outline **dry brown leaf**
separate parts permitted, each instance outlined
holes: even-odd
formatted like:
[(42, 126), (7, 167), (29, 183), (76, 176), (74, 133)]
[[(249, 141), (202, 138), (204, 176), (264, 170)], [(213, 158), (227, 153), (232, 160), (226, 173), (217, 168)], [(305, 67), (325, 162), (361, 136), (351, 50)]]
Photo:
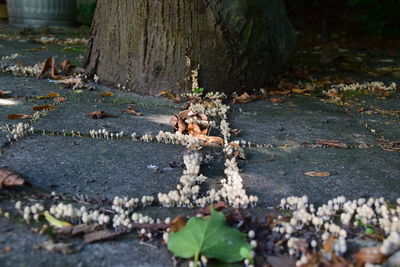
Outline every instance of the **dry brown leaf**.
[(7, 115), (7, 119), (12, 120), (23, 119), (31, 117), (31, 115), (24, 114), (20, 114), (19, 113), (15, 114), (11, 114)]
[[(227, 208), (228, 206), (226, 202), (222, 201), (220, 202), (219, 202), (212, 204), (214, 208), (216, 211), (220, 211)], [(200, 215), (206, 216), (211, 214), (211, 205), (208, 205), (208, 206), (201, 209), (197, 211), (197, 214), (202, 214)]]
[(7, 246), (3, 247), (3, 252), (6, 253), (10, 253), (12, 251), (12, 247), (10, 246)]
[(50, 57), (49, 57), (45, 60), (43, 68), (39, 75), (37, 76), (40, 78), (49, 70), (51, 70), (55, 63), (55, 62), (54, 58)]
[(65, 102), (66, 100), (66, 98), (62, 97), (58, 97), (54, 98), (54, 101), (59, 102)]
[(292, 89), (291, 90), (292, 93), (303, 94), (308, 91), (310, 91), (306, 89), (294, 88)]
[(187, 128), (188, 128), (188, 130), (189, 134), (194, 136), (205, 135), (204, 133), (196, 123), (193, 123), (189, 124)]
[(304, 174), (311, 177), (326, 177), (330, 176), (330, 173), (325, 171), (321, 172), (313, 171), (309, 172), (305, 172)]
[(90, 115), (92, 119), (101, 119), (109, 117), (115, 117), (117, 116), (104, 112), (106, 111), (93, 111), (95, 112), (90, 112), (89, 115)]
[(179, 232), (186, 224), (186, 222), (183, 216), (179, 215), (171, 222), (170, 232)]
[(284, 90), (286, 89), (282, 90), (279, 90), (271, 91), (271, 95), (287, 95), (292, 91), (288, 89)]
[(42, 105), (40, 106), (35, 106), (34, 105), (33, 110), (38, 111), (49, 109), (54, 109), (57, 107), (53, 105)]
[(285, 99), (279, 97), (275, 97), (273, 98), (269, 98), (268, 101), (272, 103), (281, 103), (285, 101)]
[(364, 247), (366, 248), (361, 248), (358, 252), (354, 254), (354, 257), (357, 262), (357, 263), (362, 264), (368, 263), (373, 264), (379, 264), (383, 263), (386, 259), (386, 256), (381, 253), (380, 248), (381, 247)]
[(59, 76), (57, 73), (55, 61), (56, 60), (52, 57), (50, 57), (45, 60), (44, 66), (41, 72), (38, 77), (41, 78), (44, 74), (50, 70), (51, 77), (56, 80), (64, 79), (64, 77), (63, 76)]
[(62, 61), (60, 65), (63, 73), (68, 75), (68, 74), (72, 73), (75, 67), (76, 66), (72, 64), (70, 60), (64, 59), (66, 60)]
[(177, 131), (183, 133), (187, 131), (188, 129), (186, 123), (185, 123), (181, 120), (179, 118), (177, 124), (178, 128), (177, 126)]
[(348, 147), (348, 145), (339, 141), (332, 140), (316, 139), (316, 143), (321, 145), (325, 145), (330, 147), (341, 148), (347, 149)]
[(114, 96), (114, 93), (110, 92), (104, 92), (100, 94), (100, 97), (109, 97)]
[(329, 90), (327, 93), (327, 94), (329, 97), (338, 99), (342, 98), (342, 95), (336, 90)]
[(231, 129), (230, 132), (232, 134), (235, 136), (239, 136), (242, 130), (240, 129)]
[(328, 239), (323, 245), (323, 249), (326, 254), (328, 254), (332, 255), (333, 253), (333, 247), (336, 239), (335, 237), (331, 235)]
[(189, 114), (192, 112), (189, 110), (184, 110), (178, 113), (178, 117), (182, 120), (185, 120), (188, 116), (189, 118)]
[(246, 92), (239, 96), (235, 95), (233, 101), (233, 103), (247, 103), (259, 100), (265, 97), (262, 95), (250, 95)]
[(1, 167), (0, 168), (0, 189), (9, 187), (26, 185), (29, 184), (22, 175), (14, 171), (7, 168)]
[(240, 145), (236, 142), (231, 142), (230, 145), (232, 148), (238, 148), (239, 146)]
[(205, 136), (205, 146), (213, 146), (217, 145), (224, 146), (224, 141), (221, 137), (211, 136)]
[(84, 242), (87, 243), (91, 243), (113, 239), (123, 234), (122, 232), (111, 232), (107, 230), (100, 230), (102, 231), (98, 231), (87, 234), (85, 234), (84, 238)]
[(69, 86), (73, 86), (74, 88), (79, 87), (84, 87), (84, 81), (79, 77), (66, 77), (68, 78), (62, 77), (64, 78), (58, 79), (57, 83), (60, 84), (68, 85)]
[(134, 106), (129, 105), (128, 108), (122, 111), (124, 113), (128, 113), (132, 114), (136, 116), (141, 116), (142, 114), (142, 113), (137, 111), (132, 107)]

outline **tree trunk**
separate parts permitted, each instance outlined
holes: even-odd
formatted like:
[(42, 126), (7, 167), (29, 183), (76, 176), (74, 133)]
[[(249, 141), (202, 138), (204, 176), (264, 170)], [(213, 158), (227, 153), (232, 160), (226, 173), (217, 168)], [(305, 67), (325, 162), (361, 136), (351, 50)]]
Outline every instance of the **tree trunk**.
[(242, 89), (251, 89), (264, 87), (274, 76), (287, 59), (295, 44), (296, 37), (293, 29), (287, 18), (282, 0), (112, 0), (99, 0), (92, 27), (92, 36), (86, 62), (87, 72), (92, 75), (97, 74), (103, 83), (119, 84), (136, 93), (149, 94), (156, 94), (164, 90), (172, 90), (178, 92), (189, 92), (193, 85), (193, 71), (198, 71), (198, 85), (208, 91), (219, 91), (229, 93)]

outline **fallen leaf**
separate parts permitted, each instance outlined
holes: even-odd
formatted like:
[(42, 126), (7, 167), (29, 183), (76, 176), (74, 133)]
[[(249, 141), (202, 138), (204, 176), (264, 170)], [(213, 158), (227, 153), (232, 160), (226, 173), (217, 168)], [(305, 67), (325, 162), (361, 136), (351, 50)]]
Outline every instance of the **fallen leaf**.
[(87, 234), (84, 237), (84, 242), (87, 243), (91, 243), (113, 239), (123, 234), (122, 232), (111, 232), (107, 230), (100, 230), (102, 231), (98, 231)]
[(72, 87), (73, 90), (77, 93), (79, 88), (90, 88), (84, 81), (81, 77), (75, 76), (73, 77), (66, 77), (62, 78), (52, 82), (54, 82), (58, 84), (63, 84)]
[(72, 254), (78, 252), (83, 248), (81, 247), (75, 247), (73, 244), (69, 243), (54, 243), (54, 241), (50, 240), (42, 243), (36, 248), (40, 249), (55, 253), (68, 254)]
[(217, 145), (224, 146), (224, 140), (220, 137), (210, 136), (206, 136), (205, 139), (206, 143), (205, 141), (205, 146), (213, 146)]
[(42, 97), (45, 99), (50, 99), (56, 97), (61, 97), (61, 95), (57, 93), (56, 93), (53, 92), (48, 94)]
[(364, 247), (366, 248), (361, 248), (358, 252), (354, 254), (354, 257), (357, 262), (357, 263), (362, 264), (368, 263), (373, 264), (381, 264), (386, 260), (386, 256), (381, 253), (380, 248), (381, 247)]
[(305, 172), (304, 174), (308, 176), (315, 177), (326, 177), (330, 176), (330, 173), (328, 172), (320, 172), (313, 171), (309, 172)]
[(65, 102), (66, 100), (66, 98), (62, 97), (58, 97), (54, 98), (54, 101), (59, 102)]
[(348, 145), (339, 141), (332, 140), (316, 139), (316, 143), (321, 145), (325, 145), (330, 147), (341, 148), (347, 149), (348, 147)]
[(3, 252), (6, 253), (10, 253), (12, 251), (12, 247), (10, 246), (4, 246), (3, 248)]
[(14, 186), (18, 186), (27, 185), (28, 183), (22, 175), (14, 171), (7, 168), (1, 167), (0, 168), (0, 189)]
[(292, 91), (288, 89), (283, 89), (285, 90), (279, 90), (271, 91), (271, 95), (287, 95)]
[(133, 106), (129, 105), (128, 108), (122, 111), (124, 113), (129, 113), (137, 116), (141, 116), (142, 114), (142, 113), (135, 110)]
[(170, 232), (179, 232), (186, 224), (186, 222), (182, 215), (178, 216), (171, 222), (171, 225)]
[(57, 73), (55, 62), (55, 59), (52, 57), (48, 57), (45, 61), (44, 65), (42, 70), (38, 76), (40, 78), (47, 72), (50, 70), (51, 76), (53, 79), (58, 80), (65, 78), (63, 76), (59, 76)]
[(18, 114), (11, 114), (7, 115), (7, 119), (12, 120), (23, 119), (31, 117), (31, 115), (16, 113)]
[(241, 132), (241, 130), (239, 129), (231, 129), (230, 132), (232, 134), (235, 136), (239, 136)]
[(336, 238), (332, 235), (328, 238), (328, 239), (323, 245), (323, 251), (327, 254), (328, 254), (332, 255), (334, 251), (333, 248)]
[(104, 112), (106, 111), (93, 111), (95, 112), (90, 112), (89, 115), (90, 115), (92, 119), (101, 119), (109, 117), (115, 117), (117, 116)]
[(188, 125), (188, 130), (189, 134), (194, 136), (205, 135), (207, 134), (207, 129), (203, 130), (201, 130), (199, 125), (195, 123), (192, 123)]
[(56, 228), (61, 228), (67, 226), (71, 226), (73, 225), (66, 221), (59, 220), (54, 217), (47, 211), (46, 211), (42, 214), (44, 214), (45, 218), (49, 223), (52, 226)]
[(99, 95), (102, 97), (109, 97), (114, 96), (114, 93), (110, 92), (104, 92)]
[(54, 109), (57, 107), (53, 105), (42, 105), (40, 106), (35, 106), (34, 105), (33, 110), (38, 111), (49, 109)]
[(264, 98), (264, 96), (262, 95), (250, 95), (246, 92), (239, 96), (237, 95), (234, 96), (233, 103), (247, 103), (251, 102)]
[(60, 65), (63, 73), (66, 74), (70, 74), (74, 68), (76, 66), (72, 64), (69, 60), (65, 59), (66, 60), (62, 61)]
[(310, 90), (305, 89), (295, 88), (294, 88), (292, 89), (291, 90), (292, 93), (302, 94)]
[(176, 96), (172, 93), (168, 91), (167, 92), (166, 90), (161, 92), (160, 91), (159, 96), (164, 96), (171, 100), (175, 102), (180, 102), (181, 100), (181, 98)]
[(235, 228), (229, 227), (226, 223), (224, 213), (215, 211), (212, 207), (211, 211), (211, 215), (206, 218), (201, 218), (193, 217), (189, 220), (184, 228), (180, 231), (176, 233), (170, 233), (167, 245), (168, 249), (172, 252), (175, 257), (188, 258), (194, 257), (197, 259), (202, 255), (208, 258), (213, 258), (224, 262), (231, 263), (240, 261), (244, 259), (250, 259), (251, 246), (245, 239), (245, 235)]
[[(222, 201), (220, 202), (214, 203), (213, 206), (216, 211), (220, 211), (227, 208), (228, 206), (226, 202)], [(204, 216), (207, 216), (211, 214), (211, 205), (208, 205), (208, 206), (201, 209), (197, 211), (197, 214), (200, 214)]]
[(192, 112), (189, 110), (184, 110), (178, 113), (178, 117), (182, 120), (185, 120), (188, 116), (189, 118), (189, 114)]
[(285, 101), (285, 99), (277, 97), (273, 97), (275, 98), (269, 98), (268, 101), (272, 103), (281, 103)]

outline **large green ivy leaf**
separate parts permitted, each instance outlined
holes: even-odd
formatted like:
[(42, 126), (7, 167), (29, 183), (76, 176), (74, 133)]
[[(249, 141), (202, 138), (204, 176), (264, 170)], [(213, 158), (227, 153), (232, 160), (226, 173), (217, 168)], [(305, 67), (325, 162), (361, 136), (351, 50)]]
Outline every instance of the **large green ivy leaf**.
[(212, 258), (229, 263), (240, 261), (250, 257), (251, 245), (244, 240), (246, 235), (237, 230), (226, 225), (224, 214), (221, 212), (216, 212), (212, 206), (211, 211), (211, 216), (207, 218), (198, 218), (194, 217), (190, 219), (182, 230), (176, 233), (171, 233), (168, 239), (168, 248), (176, 257), (187, 258), (195, 257), (195, 263), (201, 254), (208, 258)]

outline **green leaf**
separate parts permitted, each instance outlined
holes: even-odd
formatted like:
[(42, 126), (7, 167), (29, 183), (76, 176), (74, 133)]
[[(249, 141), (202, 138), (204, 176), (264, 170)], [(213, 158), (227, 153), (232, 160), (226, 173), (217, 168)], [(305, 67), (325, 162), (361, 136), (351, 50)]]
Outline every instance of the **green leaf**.
[(194, 91), (193, 92), (197, 94), (203, 93), (204, 89), (205, 88), (197, 88), (192, 90)]
[(369, 235), (373, 235), (375, 232), (376, 231), (372, 228), (369, 227), (365, 229), (365, 234)]
[(190, 219), (182, 230), (176, 233), (171, 233), (168, 239), (168, 248), (176, 257), (187, 258), (193, 258), (198, 259), (200, 254), (208, 258), (212, 258), (229, 263), (237, 262), (250, 257), (251, 245), (244, 240), (246, 235), (234, 228), (227, 226), (224, 214), (221, 212), (216, 212), (212, 206), (211, 211), (211, 216), (207, 218), (200, 218), (194, 217)]
[(47, 211), (46, 211), (42, 214), (44, 214), (45, 218), (50, 224), (51, 225), (56, 228), (61, 228), (67, 226), (71, 226), (73, 225), (68, 222), (59, 220), (55, 218)]

